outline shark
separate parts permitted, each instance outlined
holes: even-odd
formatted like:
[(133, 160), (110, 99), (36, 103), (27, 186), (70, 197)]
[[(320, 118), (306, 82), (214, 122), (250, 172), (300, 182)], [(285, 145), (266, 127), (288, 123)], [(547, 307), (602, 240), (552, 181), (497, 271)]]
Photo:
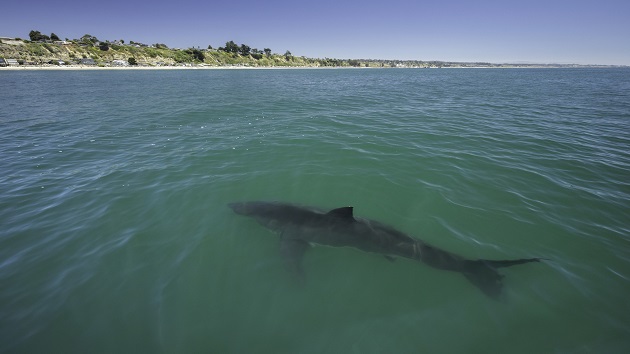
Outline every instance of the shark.
[(306, 252), (314, 245), (338, 247), (350, 247), (361, 251), (383, 255), (387, 259), (392, 261), (399, 257), (421, 262), (429, 266), (440, 270), (460, 273), (487, 296), (498, 301), (502, 293), (504, 276), (497, 269), (533, 262), (539, 262), (543, 258), (526, 258), (506, 260), (471, 259), (441, 249), (380, 222), (364, 218), (355, 217), (352, 206), (340, 207), (328, 211), (320, 208), (275, 201), (247, 201), (227, 204), (237, 214), (252, 218), (266, 228), (280, 235), (280, 254), (291, 273), (301, 278), (304, 273), (302, 261)]

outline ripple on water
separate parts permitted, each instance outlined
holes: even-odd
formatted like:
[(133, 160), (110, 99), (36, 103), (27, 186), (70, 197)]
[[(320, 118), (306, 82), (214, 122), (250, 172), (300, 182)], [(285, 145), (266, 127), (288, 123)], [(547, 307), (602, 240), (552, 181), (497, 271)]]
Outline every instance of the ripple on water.
[[(628, 173), (630, 166), (629, 92), (626, 71), (518, 70), (442, 70), (311, 70), (62, 73), (11, 73), (21, 77), (4, 90), (9, 105), (0, 105), (3, 133), (12, 139), (0, 139), (0, 281), (0, 310), (9, 338), (0, 348), (25, 352), (66, 351), (77, 341), (119, 352), (112, 336), (143, 351), (194, 351), (220, 342), (224, 351), (244, 351), (259, 338), (266, 348), (305, 348), (300, 343), (338, 351), (362, 347), (369, 336), (374, 348), (388, 342), (387, 350), (403, 352), (410, 348), (436, 348), (447, 342), (455, 352), (496, 344), (496, 351), (509, 351), (517, 341), (523, 352), (571, 351), (575, 348), (605, 348), (604, 342), (617, 343), (630, 332), (626, 318), (630, 252), (626, 211), (630, 208)], [(305, 260), (309, 278), (304, 291), (292, 288), (277, 255), (277, 238), (254, 223), (234, 217), (224, 205), (232, 200), (275, 199), (330, 208), (354, 204), (356, 214), (385, 222), (437, 246), (473, 258), (548, 257), (542, 264), (504, 269), (508, 307), (489, 303), (461, 278), (404, 261), (393, 263), (348, 250), (312, 250)], [(500, 326), (506, 335), (489, 338), (482, 330)], [(334, 322), (335, 343), (323, 341), (332, 331), (318, 331)], [(461, 342), (449, 342), (453, 326), (463, 333)], [(430, 339), (399, 334), (418, 333), (418, 329), (431, 332)], [(292, 340), (284, 343), (277, 333), (290, 333)]]

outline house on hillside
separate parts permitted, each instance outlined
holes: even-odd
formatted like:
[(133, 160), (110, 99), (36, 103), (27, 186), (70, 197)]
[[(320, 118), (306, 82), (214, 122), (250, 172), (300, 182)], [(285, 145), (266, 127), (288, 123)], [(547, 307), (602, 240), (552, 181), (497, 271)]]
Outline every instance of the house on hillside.
[(112, 63), (112, 65), (117, 66), (129, 66), (129, 65), (128, 61), (122, 60), (113, 60)]
[(0, 67), (4, 67), (8, 66), (8, 64), (5, 60), (4, 58), (0, 58)]
[(17, 59), (4, 59), (6, 66), (18, 66), (20, 65)]
[(83, 58), (79, 60), (78, 64), (83, 65), (87, 65), (91, 66), (92, 65), (96, 65), (96, 62), (91, 58)]

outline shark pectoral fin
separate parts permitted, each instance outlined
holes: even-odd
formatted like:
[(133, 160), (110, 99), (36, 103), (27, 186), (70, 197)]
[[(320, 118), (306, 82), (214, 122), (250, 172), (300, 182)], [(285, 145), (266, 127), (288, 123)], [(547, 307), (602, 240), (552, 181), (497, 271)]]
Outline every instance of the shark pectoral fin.
[(310, 246), (308, 242), (302, 240), (289, 238), (287, 239), (282, 239), (280, 242), (280, 252), (289, 271), (295, 276), (299, 278), (303, 278), (302, 260), (305, 253)]
[(501, 275), (493, 268), (480, 265), (480, 266), (462, 273), (469, 281), (483, 292), (487, 296), (495, 300), (500, 300), (503, 286), (502, 280), (503, 276)]

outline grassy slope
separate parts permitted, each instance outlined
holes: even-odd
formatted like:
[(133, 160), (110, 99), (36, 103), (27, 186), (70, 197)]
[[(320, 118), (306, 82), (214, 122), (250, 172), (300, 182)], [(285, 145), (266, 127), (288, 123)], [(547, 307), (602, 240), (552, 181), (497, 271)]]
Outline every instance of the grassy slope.
[(310, 66), (314, 67), (325, 66), (366, 66), (381, 67), (384, 63), (377, 61), (355, 61), (331, 59), (319, 59), (273, 54), (269, 56), (259, 55), (256, 59), (254, 55), (243, 56), (236, 54), (219, 51), (201, 51), (205, 57), (203, 61), (196, 59), (192, 50), (180, 50), (176, 49), (122, 46), (112, 46), (104, 51), (97, 47), (83, 47), (76, 44), (62, 45), (44, 43), (14, 42), (12, 44), (0, 43), (0, 57), (15, 59), (30, 63), (40, 64), (47, 63), (52, 60), (62, 60), (68, 63), (74, 62), (82, 58), (91, 58), (101, 65), (109, 64), (114, 60), (127, 60), (134, 57), (139, 64), (152, 66), (161, 63), (168, 65), (185, 64), (203, 64), (211, 66), (219, 66), (234, 65), (271, 67), (276, 66)]

